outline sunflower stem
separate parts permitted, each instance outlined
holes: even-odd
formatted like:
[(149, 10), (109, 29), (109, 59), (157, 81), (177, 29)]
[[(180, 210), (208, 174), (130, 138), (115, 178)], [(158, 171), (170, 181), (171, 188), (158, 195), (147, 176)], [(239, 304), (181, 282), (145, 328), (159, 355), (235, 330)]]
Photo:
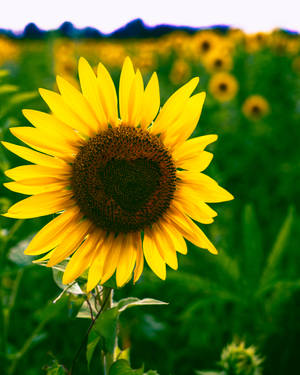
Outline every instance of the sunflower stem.
[[(103, 311), (110, 309), (112, 307), (113, 299), (113, 289), (108, 288), (103, 286), (102, 300), (104, 305), (103, 307)], [(111, 366), (114, 361), (114, 355), (111, 353), (105, 353), (103, 357), (104, 367), (104, 373), (105, 375), (109, 375), (109, 371)]]
[(106, 305), (111, 305), (112, 295), (112, 289), (108, 288), (105, 288), (106, 290), (105, 296), (103, 293), (102, 295), (102, 299), (101, 304), (99, 310), (93, 320), (91, 318), (91, 322), (89, 327), (73, 359), (70, 370), (69, 369), (68, 375), (72, 375), (77, 361), (86, 341), (87, 341), (89, 335), (96, 321), (102, 312), (106, 309), (107, 309)]

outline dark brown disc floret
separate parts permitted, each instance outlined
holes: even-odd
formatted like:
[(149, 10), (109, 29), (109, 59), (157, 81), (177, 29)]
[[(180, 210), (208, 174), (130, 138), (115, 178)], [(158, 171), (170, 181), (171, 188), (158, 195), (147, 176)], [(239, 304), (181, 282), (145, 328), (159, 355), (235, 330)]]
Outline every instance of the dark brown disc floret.
[(86, 144), (82, 146), (75, 159), (72, 168), (71, 186), (74, 193), (74, 197), (82, 213), (98, 227), (111, 232), (128, 232), (141, 230), (157, 221), (166, 211), (169, 207), (176, 187), (176, 170), (175, 165), (169, 152), (158, 137), (144, 130), (127, 126), (121, 126), (116, 128), (110, 128), (89, 139)]

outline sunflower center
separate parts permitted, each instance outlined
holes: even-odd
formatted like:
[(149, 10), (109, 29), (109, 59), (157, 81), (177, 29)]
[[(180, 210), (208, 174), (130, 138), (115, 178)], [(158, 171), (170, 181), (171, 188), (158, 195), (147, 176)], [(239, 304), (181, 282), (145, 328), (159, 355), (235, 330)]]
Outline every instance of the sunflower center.
[(228, 86), (227, 85), (226, 83), (220, 83), (219, 86), (220, 91), (224, 92), (227, 91)]
[(74, 193), (74, 198), (83, 214), (99, 227), (110, 232), (127, 232), (141, 230), (159, 220), (169, 207), (176, 187), (176, 169), (170, 154), (159, 138), (144, 130), (126, 126), (122, 126), (101, 132), (89, 140), (79, 151), (72, 166), (71, 186)]
[(207, 51), (210, 49), (210, 45), (209, 41), (205, 40), (206, 41), (203, 41), (201, 45), (202, 51), (206, 52)]
[(256, 115), (259, 115), (261, 111), (261, 109), (258, 105), (254, 105), (252, 108), (252, 113)]
[(220, 68), (223, 64), (222, 60), (218, 58), (219, 59), (216, 59), (214, 63), (215, 67), (219, 68), (219, 66)]
[(112, 159), (107, 163), (105, 167), (99, 170), (100, 179), (102, 180), (105, 194), (109, 197), (113, 198), (116, 203), (123, 209), (129, 212), (136, 212), (144, 206), (157, 187), (159, 182), (160, 172), (158, 164), (150, 160), (145, 159), (127, 160), (118, 160)]

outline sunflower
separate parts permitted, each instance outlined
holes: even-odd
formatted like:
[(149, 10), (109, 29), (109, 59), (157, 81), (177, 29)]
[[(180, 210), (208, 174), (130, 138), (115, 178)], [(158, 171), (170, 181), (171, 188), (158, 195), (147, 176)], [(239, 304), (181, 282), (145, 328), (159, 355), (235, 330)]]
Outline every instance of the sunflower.
[(175, 85), (181, 84), (185, 81), (191, 76), (191, 72), (190, 65), (183, 59), (176, 59), (171, 69), (169, 76), (170, 81)]
[(212, 73), (222, 71), (228, 71), (232, 69), (233, 61), (232, 63), (232, 58), (228, 50), (227, 50), (223, 48), (217, 48), (205, 57), (203, 62), (205, 67), (207, 71)]
[(270, 109), (267, 100), (263, 97), (259, 95), (252, 95), (246, 99), (242, 107), (242, 110), (245, 116), (250, 119), (254, 120), (258, 120), (262, 118), (268, 114)]
[(205, 97), (203, 92), (191, 96), (198, 83), (198, 78), (194, 78), (174, 93), (159, 111), (160, 101), (158, 78), (154, 72), (145, 89), (140, 71), (135, 72), (130, 59), (125, 59), (121, 73), (119, 87), (119, 114), (115, 87), (110, 75), (101, 62), (98, 66), (97, 77), (86, 60), (81, 58), (79, 62), (79, 76), (82, 93), (61, 77), (56, 77), (60, 94), (40, 88), (40, 94), (51, 110), (51, 114), (26, 109), (22, 113), (34, 126), (10, 128), (12, 133), (31, 148), (4, 142), (6, 148), (33, 164), (20, 166), (6, 171), (6, 175), (15, 181), (4, 184), (10, 190), (31, 196), (13, 205), (4, 216), (11, 218), (32, 218), (47, 215), (58, 214), (35, 235), (25, 252), (29, 255), (47, 254), (42, 258), (51, 267), (72, 256), (64, 272), (63, 283), (70, 283), (88, 269), (87, 291), (108, 280), (116, 273), (116, 286), (123, 286), (132, 276), (135, 283), (143, 271), (144, 257), (155, 274), (163, 280), (166, 276), (166, 264), (177, 270), (177, 251), (186, 255), (187, 248), (184, 238), (216, 255), (217, 250), (193, 220), (203, 224), (209, 224), (217, 214), (206, 203), (232, 200), (233, 196), (202, 172), (209, 164), (213, 155), (203, 149), (217, 139), (217, 135), (207, 135), (187, 140), (197, 125)]
[(212, 77), (209, 82), (209, 90), (214, 97), (220, 102), (224, 102), (232, 100), (235, 96), (238, 90), (239, 85), (235, 77), (232, 75), (228, 73), (224, 72), (218, 72), (220, 73), (215, 73)]
[(220, 43), (220, 38), (217, 34), (212, 31), (201, 31), (196, 34), (195, 35), (194, 40), (194, 44), (195, 52), (197, 56), (204, 56), (214, 50)]

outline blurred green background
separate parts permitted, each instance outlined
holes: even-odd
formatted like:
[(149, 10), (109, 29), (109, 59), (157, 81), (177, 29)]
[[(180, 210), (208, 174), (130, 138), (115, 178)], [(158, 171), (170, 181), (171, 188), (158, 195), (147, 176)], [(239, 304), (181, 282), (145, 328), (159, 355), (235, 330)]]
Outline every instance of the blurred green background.
[[(276, 30), (269, 34), (245, 35), (242, 31), (229, 29), (225, 32), (203, 30), (193, 35), (177, 32), (155, 39), (129, 39), (121, 40), (69, 39), (52, 36), (42, 40), (14, 40), (0, 36), (0, 139), (18, 144), (8, 129), (12, 126), (24, 125), (26, 121), (21, 114), (21, 108), (48, 110), (37, 93), (38, 86), (55, 90), (55, 74), (61, 74), (76, 86), (78, 57), (85, 56), (94, 67), (101, 60), (110, 71), (117, 86), (121, 67), (125, 56), (129, 55), (141, 70), (146, 82), (154, 70), (158, 73), (162, 102), (177, 88), (193, 76), (200, 76), (199, 91), (206, 90), (207, 97), (198, 127), (193, 136), (218, 133), (220, 140), (208, 148), (216, 155), (206, 173), (215, 179), (235, 196), (235, 201), (213, 205), (219, 214), (214, 223), (203, 228), (220, 252), (216, 257), (189, 244), (188, 256), (179, 255), (179, 271), (168, 270), (167, 281), (161, 281), (146, 268), (139, 282), (135, 285), (129, 284), (114, 294), (116, 299), (128, 296), (151, 297), (166, 301), (170, 305), (129, 310), (122, 317), (120, 331), (123, 348), (130, 347), (131, 364), (135, 369), (144, 363), (145, 369), (154, 368), (161, 375), (191, 375), (197, 370), (216, 369), (222, 349), (234, 339), (244, 340), (247, 345), (254, 345), (264, 361), (263, 366), (265, 375), (297, 374), (299, 370), (300, 292), (299, 216), (296, 209), (299, 198), (300, 165), (299, 161), (300, 87), (300, 36)], [(21, 255), (28, 241), (50, 218), (21, 221), (0, 217), (1, 259), (1, 350), (0, 367), (9, 364), (4, 375), (20, 374), (35, 375), (44, 373), (43, 367), (55, 358), (68, 368), (88, 326), (88, 320), (74, 318), (75, 301), (66, 298), (54, 309), (51, 301), (59, 295), (60, 290), (53, 280), (51, 269), (32, 264), (32, 258)], [(0, 183), (8, 181), (3, 172), (7, 169), (22, 164), (22, 160), (0, 147)], [(0, 197), (1, 213), (5, 212), (9, 205), (21, 199), (21, 195), (9, 191), (2, 187)], [(74, 374), (88, 374), (84, 350)]]

